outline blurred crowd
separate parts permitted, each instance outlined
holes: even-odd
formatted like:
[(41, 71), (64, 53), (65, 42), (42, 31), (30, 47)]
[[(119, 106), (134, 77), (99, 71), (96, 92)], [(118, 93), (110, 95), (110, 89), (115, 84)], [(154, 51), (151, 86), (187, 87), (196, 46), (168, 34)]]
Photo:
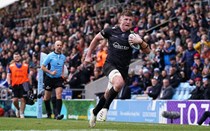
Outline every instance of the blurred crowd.
[[(143, 59), (143, 67), (137, 71), (131, 69), (130, 73), (130, 78), (127, 84), (130, 88), (132, 94), (147, 94), (155, 99), (159, 98), (164, 99), (171, 99), (175, 88), (182, 82), (188, 82), (193, 85), (198, 80), (209, 79), (210, 55), (210, 5), (192, 0), (143, 0), (131, 1), (133, 0), (120, 1), (127, 3), (121, 6), (117, 6), (106, 9), (95, 10), (94, 5), (101, 0), (74, 0), (70, 1), (66, 0), (22, 0), (10, 6), (0, 10), (0, 70), (1, 82), (6, 80), (4, 76), (6, 74), (8, 65), (12, 59), (13, 53), (17, 51), (21, 53), (23, 61), (29, 64), (30, 68), (30, 72), (33, 77), (33, 88), (37, 89), (37, 69), (39, 66), (40, 52), (48, 53), (53, 51), (53, 45), (56, 40), (60, 40), (64, 43), (63, 52), (67, 57), (66, 64), (69, 70), (69, 75), (66, 82), (71, 88), (84, 88), (84, 85), (97, 79), (103, 76), (102, 68), (107, 52), (107, 46), (106, 41), (101, 41), (98, 46), (93, 55), (93, 63), (86, 66), (82, 64), (89, 45), (95, 35), (104, 28), (117, 25), (120, 14), (124, 9), (132, 10), (135, 18), (133, 31), (141, 36), (150, 46), (152, 50), (150, 54), (146, 56), (138, 50), (133, 49), (133, 59)], [(165, 88), (171, 92), (170, 97), (165, 98), (164, 93)], [(43, 7), (50, 7), (52, 14), (47, 14), (48, 11), (42, 11)], [(155, 95), (151, 94), (156, 91)], [(156, 88), (157, 83), (159, 87)]]

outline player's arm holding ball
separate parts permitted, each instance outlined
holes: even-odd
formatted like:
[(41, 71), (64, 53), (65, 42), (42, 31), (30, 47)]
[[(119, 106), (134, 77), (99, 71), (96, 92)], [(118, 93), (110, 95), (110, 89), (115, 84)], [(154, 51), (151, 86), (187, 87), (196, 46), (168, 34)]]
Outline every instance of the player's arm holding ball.
[(131, 46), (132, 47), (136, 49), (140, 49), (144, 52), (143, 53), (149, 54), (150, 52), (150, 48), (148, 44), (144, 41), (143, 40), (138, 34), (133, 33), (129, 35), (129, 42)]

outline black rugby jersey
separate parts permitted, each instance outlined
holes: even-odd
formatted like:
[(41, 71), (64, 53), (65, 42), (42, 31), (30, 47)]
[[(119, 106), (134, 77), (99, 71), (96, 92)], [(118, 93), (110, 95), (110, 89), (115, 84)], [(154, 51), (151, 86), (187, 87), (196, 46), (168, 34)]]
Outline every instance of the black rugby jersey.
[(105, 29), (101, 31), (101, 35), (108, 40), (108, 53), (106, 61), (107, 62), (111, 63), (118, 67), (125, 68), (129, 66), (131, 58), (132, 58), (132, 49), (130, 45), (129, 46), (128, 37), (129, 36), (131, 32), (130, 31), (124, 32), (122, 32), (119, 26), (115, 26), (117, 27), (110, 27)]

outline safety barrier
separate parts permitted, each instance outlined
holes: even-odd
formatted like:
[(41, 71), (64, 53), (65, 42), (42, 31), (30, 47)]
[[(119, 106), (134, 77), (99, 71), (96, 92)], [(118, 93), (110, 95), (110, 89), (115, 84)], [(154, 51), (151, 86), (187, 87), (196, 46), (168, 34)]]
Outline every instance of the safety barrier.
[[(136, 122), (159, 123), (171, 123), (171, 120), (163, 117), (162, 115), (164, 111), (172, 112), (176, 112), (180, 114), (180, 118), (174, 120), (172, 124), (182, 124), (197, 125), (197, 122), (205, 111), (210, 111), (210, 100), (193, 100), (188, 101), (184, 100), (185, 101), (163, 100), (155, 100), (157, 101), (151, 100), (114, 100), (111, 105), (107, 117), (107, 121), (126, 122)], [(94, 100), (84, 100), (81, 99), (77, 100), (64, 100), (61, 112), (65, 116), (64, 119), (73, 119), (77, 120), (80, 119), (87, 120), (90, 118), (90, 114), (89, 110), (95, 107), (96, 101)], [(33, 106), (27, 105), (25, 111), (25, 117), (37, 117), (37, 101)], [(6, 101), (0, 100), (0, 107), (7, 107), (11, 106), (12, 102), (10, 101)], [(46, 111), (44, 107), (42, 117), (47, 117)], [(202, 125), (209, 125), (209, 118)], [(13, 105), (11, 109), (15, 109)]]

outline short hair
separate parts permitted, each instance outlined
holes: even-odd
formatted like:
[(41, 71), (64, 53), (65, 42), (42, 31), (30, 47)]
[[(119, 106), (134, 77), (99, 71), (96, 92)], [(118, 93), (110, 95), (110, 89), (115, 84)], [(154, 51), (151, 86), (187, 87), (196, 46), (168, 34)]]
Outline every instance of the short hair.
[(169, 78), (164, 78), (163, 81), (166, 81), (170, 82)]
[(134, 16), (132, 12), (129, 10), (124, 10), (121, 14), (121, 16), (126, 16), (133, 17)]
[(12, 55), (20, 55), (20, 53), (18, 52), (16, 52)]

